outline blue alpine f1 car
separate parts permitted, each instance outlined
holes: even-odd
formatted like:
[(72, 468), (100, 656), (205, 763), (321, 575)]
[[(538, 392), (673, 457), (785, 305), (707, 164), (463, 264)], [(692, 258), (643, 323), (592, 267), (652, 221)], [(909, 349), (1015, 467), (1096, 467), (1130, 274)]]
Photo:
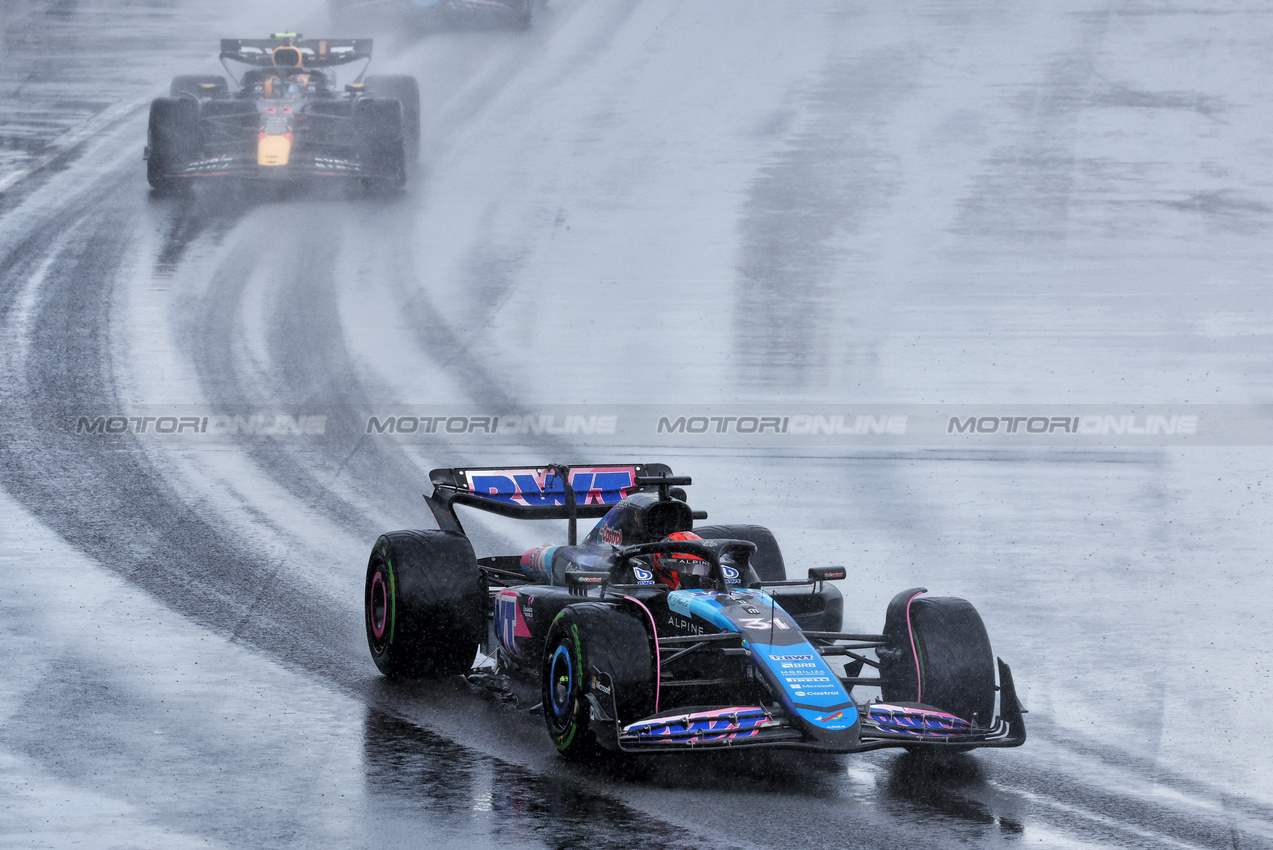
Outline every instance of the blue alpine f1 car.
[[(905, 589), (889, 603), (880, 635), (843, 632), (843, 595), (831, 582), (846, 578), (844, 567), (812, 567), (803, 579), (788, 579), (780, 549), (768, 529), (751, 525), (695, 525), (707, 515), (689, 508), (684, 487), (692, 483), (659, 463), (633, 465), (442, 469), (432, 471), (433, 493), (425, 497), (439, 528), (383, 534), (372, 549), (365, 584), (366, 630), (371, 653), (380, 670), (390, 677), (435, 678), (462, 675), (478, 686), (515, 696), (518, 684), (534, 687), (550, 736), (562, 756), (585, 759), (603, 753), (659, 753), (728, 748), (779, 747), (846, 753), (889, 747), (950, 751), (1021, 745), (1027, 737), (1009, 666), (994, 657), (981, 617), (964, 599), (924, 597), (924, 588)], [(461, 505), (512, 518), (567, 520), (568, 540), (514, 555), (477, 558), (455, 510)], [(581, 541), (576, 536), (580, 519), (601, 520)]]

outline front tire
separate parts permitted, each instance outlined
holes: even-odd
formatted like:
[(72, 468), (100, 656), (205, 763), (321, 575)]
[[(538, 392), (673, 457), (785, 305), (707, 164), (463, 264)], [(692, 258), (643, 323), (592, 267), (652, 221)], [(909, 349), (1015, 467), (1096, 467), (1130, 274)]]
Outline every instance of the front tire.
[(415, 78), (408, 75), (374, 75), (366, 78), (365, 83), (366, 89), (374, 97), (397, 99), (401, 105), (403, 135), (406, 145), (406, 161), (411, 162), (418, 160), (421, 130), (419, 87)]
[(401, 191), (406, 181), (406, 142), (403, 129), (403, 112), (401, 103), (394, 99), (360, 98), (353, 106), (359, 153), (364, 166), (377, 175), (366, 180), (367, 187), (375, 195), (390, 195)]
[(172, 192), (185, 184), (175, 174), (198, 155), (201, 145), (198, 117), (198, 102), (190, 98), (159, 98), (152, 101), (149, 117), (147, 151), (147, 179), (152, 188), (161, 193)]
[(876, 652), (880, 660), (881, 694), (885, 702), (899, 702), (923, 705), (951, 713), (983, 729), (992, 726), (995, 697), (995, 661), (984, 623), (975, 608), (966, 600), (955, 598), (919, 598), (924, 589), (915, 588), (898, 594), (888, 605), (884, 630), (887, 645)]
[(440, 531), (396, 531), (379, 537), (369, 559), (364, 595), (367, 641), (374, 661), (383, 674), (396, 678), (440, 678), (466, 673), (472, 666), (478, 648), (486, 630), (486, 596), (472, 546), (463, 534)]
[[(620, 607), (589, 601), (566, 607), (552, 621), (546, 640), (541, 681), (543, 712), (550, 736), (562, 757), (576, 761), (593, 759), (614, 747), (618, 727), (650, 715), (654, 709), (655, 668), (648, 630), (638, 618)], [(593, 715), (590, 693), (596, 697), (606, 711), (619, 711), (614, 723), (605, 723)]]

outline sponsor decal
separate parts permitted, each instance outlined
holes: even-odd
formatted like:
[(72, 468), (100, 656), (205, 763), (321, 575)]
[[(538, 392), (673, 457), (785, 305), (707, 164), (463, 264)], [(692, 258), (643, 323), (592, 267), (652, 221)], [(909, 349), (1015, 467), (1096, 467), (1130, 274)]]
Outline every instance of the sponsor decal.
[(675, 612), (690, 617), (691, 611), (689, 601), (693, 592), (685, 591), (675, 591), (668, 594), (667, 599), (669, 609)]
[(592, 689), (606, 695), (611, 695), (611, 688), (603, 683), (595, 676), (593, 676), (591, 682)]
[(639, 567), (633, 567), (633, 571), (635, 579), (638, 584), (646, 585), (653, 584), (653, 574), (651, 571), (643, 569)]
[(679, 616), (673, 613), (669, 615), (669, 624), (673, 630), (683, 634), (694, 635), (701, 635), (709, 633), (703, 625), (695, 623), (689, 617)]
[(620, 530), (606, 525), (602, 525), (599, 530), (598, 536), (601, 541), (611, 545), (620, 546), (623, 544), (623, 538)]
[(809, 654), (801, 654), (779, 655), (769, 653), (769, 659), (780, 662), (789, 661), (800, 661), (813, 660), (816, 656)]
[[(733, 584), (741, 581), (739, 571), (733, 567), (722, 565), (722, 571), (725, 577), (727, 583)], [(759, 613), (758, 611), (754, 613)]]
[(512, 653), (519, 654), (516, 639), (530, 637), (530, 632), (525, 619), (518, 604), (517, 592), (507, 590), (501, 592), (496, 600), (495, 613), (495, 628), (497, 636), (501, 644)]
[(838, 720), (843, 717), (843, 711), (839, 711), (827, 716), (818, 718), (818, 722), (828, 722)]
[[(544, 469), (476, 470), (468, 476), (470, 492), (484, 498), (505, 503), (533, 507), (559, 506), (565, 504), (565, 490), (557, 473)], [(571, 482), (577, 504), (616, 504), (634, 487), (635, 467), (598, 467), (571, 469)]]

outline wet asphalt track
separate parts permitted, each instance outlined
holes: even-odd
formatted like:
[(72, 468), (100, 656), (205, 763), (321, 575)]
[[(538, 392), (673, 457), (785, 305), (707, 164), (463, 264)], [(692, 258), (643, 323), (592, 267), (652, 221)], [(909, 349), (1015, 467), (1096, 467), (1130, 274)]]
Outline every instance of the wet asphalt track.
[[(551, 459), (611, 460), (618, 449), (548, 434), (516, 446), (368, 437), (367, 410), (435, 406), (812, 403), (853, 404), (1267, 403), (1270, 383), (1270, 34), (1273, 17), (1257, 7), (1074, 3), (1030, 12), (1009, 4), (733, 4), (552, 2), (531, 32), (398, 33), (380, 41), (381, 69), (414, 73), (423, 86), (425, 154), (405, 196), (384, 203), (337, 191), (199, 192), (184, 200), (151, 197), (140, 160), (145, 102), (176, 72), (207, 69), (216, 37), (325, 26), (321, 6), (209, 11), (179, 4), (5, 3), (3, 175), (20, 174), (0, 196), (0, 647), (0, 844), (28, 847), (351, 846), (995, 846), (1260, 847), (1273, 845), (1273, 782), (1262, 712), (1270, 700), (1269, 447), (1258, 445), (1081, 450), (624, 448), (694, 476), (693, 501), (717, 518), (762, 521), (775, 529), (792, 564), (849, 563), (847, 625), (874, 629), (892, 593), (919, 584), (976, 602), (1030, 709), (1027, 747), (930, 765), (902, 755), (672, 759), (620, 771), (571, 768), (550, 754), (539, 723), (446, 685), (394, 685), (376, 676), (362, 639), (360, 592), (366, 553), (377, 532), (425, 522), (419, 494), (431, 466)], [(164, 409), (212, 415), (326, 415), (322, 435), (185, 440), (76, 434), (77, 417)], [(542, 542), (541, 530), (473, 523), (480, 549), (499, 552)]]

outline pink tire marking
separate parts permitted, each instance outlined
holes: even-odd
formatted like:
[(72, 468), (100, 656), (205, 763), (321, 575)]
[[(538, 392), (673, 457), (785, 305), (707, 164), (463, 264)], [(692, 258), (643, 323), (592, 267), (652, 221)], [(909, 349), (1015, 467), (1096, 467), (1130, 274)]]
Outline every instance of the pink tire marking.
[[(372, 626), (374, 637), (383, 638), (386, 629), (388, 612), (388, 605), (387, 592), (383, 578), (382, 573), (378, 572), (373, 577), (371, 590), (372, 602)], [(380, 598), (382, 615), (378, 622), (376, 616), (376, 603), (377, 592)]]
[(922, 679), (919, 658), (916, 649), (911, 616), (911, 605), (914, 599), (920, 595), (925, 591), (921, 591), (912, 596), (907, 602), (906, 615), (909, 636), (912, 650), (912, 654), (915, 661), (917, 677), (917, 690), (915, 702), (922, 703)]

